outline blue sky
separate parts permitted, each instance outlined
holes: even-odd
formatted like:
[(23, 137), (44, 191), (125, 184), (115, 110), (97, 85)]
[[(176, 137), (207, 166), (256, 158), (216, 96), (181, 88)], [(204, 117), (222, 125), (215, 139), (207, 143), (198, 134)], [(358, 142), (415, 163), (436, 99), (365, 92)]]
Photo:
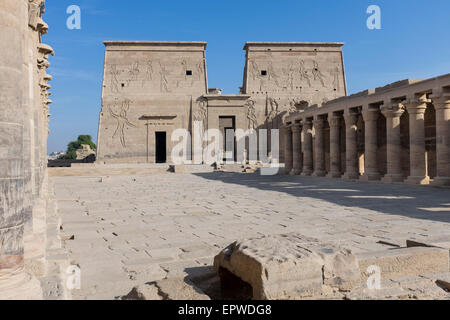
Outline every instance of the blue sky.
[[(47, 72), (53, 75), (50, 133), (48, 144), (48, 152), (65, 150), (68, 142), (75, 139), (80, 134), (91, 134), (96, 141), (99, 111), (101, 107), (101, 89), (104, 55), (103, 40), (135, 40), (208, 41), (207, 62), (209, 86), (223, 89), (225, 93), (237, 93), (242, 82), (244, 61), (243, 44), (248, 41), (345, 41), (344, 52), (348, 90), (352, 93), (408, 78), (424, 78), (450, 73), (450, 0), (369, 0), (298, 0), (260, 1), (248, 0), (224, 0), (208, 1), (204, 0), (166, 1), (140, 0), (47, 0), (44, 19), (50, 26), (49, 34), (44, 36), (44, 42), (52, 46), (57, 54), (50, 58), (51, 66)], [(82, 30), (68, 30), (66, 26), (66, 10), (69, 5), (81, 6)], [(366, 27), (367, 7), (373, 4), (381, 7), (382, 30), (370, 30)]]

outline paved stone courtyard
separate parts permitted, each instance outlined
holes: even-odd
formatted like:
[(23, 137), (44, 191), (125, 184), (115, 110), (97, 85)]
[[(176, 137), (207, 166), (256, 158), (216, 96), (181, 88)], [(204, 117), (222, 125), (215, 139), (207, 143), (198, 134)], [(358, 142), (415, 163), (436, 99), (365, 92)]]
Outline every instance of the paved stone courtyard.
[(339, 243), (357, 252), (383, 250), (397, 245), (404, 246), (407, 239), (423, 240), (450, 235), (450, 190), (428, 187), (352, 182), (322, 178), (282, 176), (261, 176), (257, 174), (222, 173), (199, 173), (195, 174), (165, 174), (103, 177), (52, 177), (63, 227), (63, 231), (71, 263), (81, 266), (82, 288), (71, 293), (75, 299), (113, 299), (126, 294), (136, 285), (165, 278), (179, 278), (210, 270), (215, 255), (226, 246), (238, 239), (261, 235), (297, 232), (306, 236)]

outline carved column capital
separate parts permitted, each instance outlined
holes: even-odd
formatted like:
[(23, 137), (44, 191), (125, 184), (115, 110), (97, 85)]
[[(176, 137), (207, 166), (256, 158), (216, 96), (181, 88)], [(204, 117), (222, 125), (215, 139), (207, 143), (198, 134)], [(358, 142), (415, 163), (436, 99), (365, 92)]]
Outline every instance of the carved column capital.
[(350, 127), (356, 125), (358, 120), (359, 113), (355, 111), (347, 110), (344, 113), (344, 119), (347, 127)]
[(302, 121), (302, 125), (304, 130), (311, 130), (313, 125), (313, 122), (310, 120), (305, 119), (305, 120)]
[(335, 128), (339, 128), (341, 125), (341, 121), (342, 117), (339, 115), (331, 115), (328, 119), (329, 125), (330, 127)]
[(405, 111), (405, 107), (400, 103), (394, 103), (390, 104), (384, 105), (381, 107), (381, 111), (383, 115), (387, 118), (394, 118), (401, 117), (402, 115)]
[(437, 95), (433, 95), (430, 97), (435, 109), (450, 109), (450, 93), (445, 93), (447, 94)]
[(300, 132), (302, 129), (302, 127), (300, 123), (296, 123), (292, 125), (291, 128), (292, 132)]
[(317, 118), (313, 120), (313, 124), (315, 129), (323, 129), (325, 124), (325, 120), (321, 118)]
[(367, 108), (362, 111), (362, 114), (364, 121), (376, 121), (378, 120), (380, 115), (380, 112), (379, 108)]
[(402, 106), (403, 104), (406, 108), (409, 114), (424, 114), (426, 110), (427, 106), (427, 103), (431, 101), (430, 100), (421, 98), (422, 99), (408, 99), (404, 101), (402, 101)]

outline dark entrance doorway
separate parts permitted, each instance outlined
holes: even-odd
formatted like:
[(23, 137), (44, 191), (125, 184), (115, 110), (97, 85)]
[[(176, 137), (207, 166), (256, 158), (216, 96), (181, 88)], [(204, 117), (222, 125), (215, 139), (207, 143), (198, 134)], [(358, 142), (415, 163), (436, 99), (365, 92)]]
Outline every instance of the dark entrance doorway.
[(167, 161), (166, 140), (166, 132), (155, 132), (155, 140), (156, 138), (155, 145), (155, 152), (156, 150), (155, 161), (157, 163), (166, 163)]
[[(236, 128), (235, 121), (235, 116), (219, 116), (219, 128), (222, 134), (223, 140), (222, 145), (222, 149), (224, 152), (224, 161), (228, 160), (232, 160), (236, 161), (236, 141), (234, 136)], [(231, 159), (226, 159), (226, 152), (231, 153)], [(228, 130), (232, 130), (233, 134), (232, 133)]]

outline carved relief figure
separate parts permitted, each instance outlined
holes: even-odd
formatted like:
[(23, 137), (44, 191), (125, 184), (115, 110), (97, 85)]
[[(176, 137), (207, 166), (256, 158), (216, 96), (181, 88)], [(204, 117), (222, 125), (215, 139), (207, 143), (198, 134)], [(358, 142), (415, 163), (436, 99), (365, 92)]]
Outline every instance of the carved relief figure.
[(145, 82), (148, 81), (152, 81), (153, 79), (153, 64), (151, 60), (148, 60), (146, 65), (146, 69), (145, 78), (142, 82), (142, 87), (144, 87)]
[(315, 80), (319, 80), (321, 83), (324, 88), (325, 86), (324, 79), (324, 75), (322, 73), (319, 69), (319, 66), (317, 62), (318, 61), (314, 61), (314, 66), (312, 72), (314, 79)]
[(277, 117), (279, 113), (279, 105), (277, 101), (273, 98), (269, 98), (268, 101), (268, 106), (267, 121), (271, 121)]
[(290, 64), (287, 70), (285, 70), (285, 72), (287, 75), (287, 83), (286, 87), (292, 91), (293, 89), (294, 91), (294, 86), (295, 68), (293, 64)]
[(130, 70), (129, 69), (130, 80), (128, 80), (129, 84), (131, 81), (137, 81), (139, 73), (140, 73), (139, 66), (139, 62), (136, 62), (132, 64)]
[(203, 60), (200, 60), (196, 65), (197, 79), (200, 80), (201, 80), (203, 73), (203, 64), (204, 66)]
[(250, 66), (250, 73), (251, 75), (253, 80), (255, 80), (259, 78), (260, 76), (260, 71), (258, 66), (256, 62), (252, 60), (249, 60)]
[(117, 69), (116, 65), (111, 65), (111, 72), (110, 70), (111, 78), (111, 91), (114, 93), (118, 93), (119, 91), (119, 82), (118, 78), (119, 72)]
[(125, 128), (129, 126), (130, 127), (135, 127), (137, 126), (132, 123), (128, 120), (128, 118), (127, 113), (130, 107), (131, 101), (127, 99), (126, 99), (122, 102), (121, 107), (119, 113), (114, 112), (111, 107), (109, 107), (109, 111), (112, 116), (117, 120), (117, 127), (112, 137), (113, 138), (115, 138), (118, 134), (122, 146), (126, 148), (125, 132)]
[(203, 99), (201, 99), (197, 101), (197, 110), (194, 114), (194, 121), (198, 121), (202, 122), (202, 128), (203, 132), (204, 132), (206, 128), (207, 116), (207, 101)]
[(333, 71), (333, 88), (337, 90), (335, 91), (340, 91), (340, 77), (339, 67), (335, 67), (335, 69)]
[(256, 129), (257, 127), (257, 120), (255, 108), (255, 101), (251, 100), (250, 100), (246, 102), (247, 110), (247, 117), (249, 121), (249, 129)]
[(169, 82), (167, 78), (168, 74), (168, 72), (165, 66), (164, 66), (160, 63), (159, 62), (160, 68), (160, 91), (163, 92), (170, 92), (169, 87)]
[(309, 87), (311, 87), (311, 84), (310, 77), (307, 70), (305, 66), (305, 64), (304, 60), (300, 60), (299, 63), (299, 67), (300, 81), (303, 83), (305, 81), (307, 82)]
[(276, 86), (279, 87), (278, 75), (277, 74), (273, 66), (272, 61), (269, 61), (268, 70), (268, 76), (269, 80), (273, 80), (274, 81)]

